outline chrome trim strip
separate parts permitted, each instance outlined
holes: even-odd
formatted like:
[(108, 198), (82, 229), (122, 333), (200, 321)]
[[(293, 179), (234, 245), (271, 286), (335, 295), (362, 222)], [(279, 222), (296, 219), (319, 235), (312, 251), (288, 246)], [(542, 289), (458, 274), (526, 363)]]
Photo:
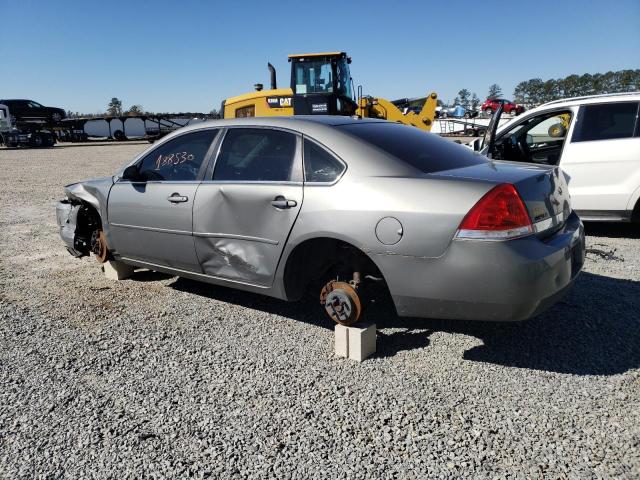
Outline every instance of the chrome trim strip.
[(109, 226), (114, 227), (127, 228), (137, 230), (152, 231), (164, 233), (183, 235), (187, 235), (191, 236), (193, 232), (179, 230), (165, 229), (154, 227), (149, 227), (132, 225), (115, 223), (109, 223)]
[(286, 181), (253, 181), (231, 180), (206, 180), (201, 182), (203, 184), (233, 184), (240, 185), (244, 184), (251, 185), (259, 185), (263, 184), (268, 185), (287, 185), (302, 186), (304, 182)]
[(265, 238), (233, 234), (216, 233), (200, 232), (194, 232), (193, 235), (194, 237), (207, 238), (224, 238), (242, 240), (255, 242), (264, 243), (272, 245), (278, 245), (279, 241), (269, 239)]
[(151, 231), (163, 233), (182, 235), (187, 235), (202, 238), (224, 238), (270, 244), (271, 245), (278, 245), (279, 241), (266, 238), (242, 235), (204, 232), (193, 232), (152, 227), (139, 226), (114, 223), (108, 224), (113, 227), (127, 228), (136, 230)]

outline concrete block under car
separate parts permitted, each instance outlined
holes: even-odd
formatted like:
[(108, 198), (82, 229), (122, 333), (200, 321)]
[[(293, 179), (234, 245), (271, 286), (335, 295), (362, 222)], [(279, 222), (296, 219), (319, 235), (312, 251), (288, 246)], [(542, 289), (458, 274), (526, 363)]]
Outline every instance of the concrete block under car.
[(335, 355), (342, 357), (346, 357), (360, 362), (367, 358), (376, 352), (376, 325), (360, 323), (348, 327), (340, 325), (336, 325), (335, 330)]
[(335, 355), (339, 357), (348, 357), (348, 327), (336, 323), (335, 328)]
[(128, 278), (133, 275), (136, 268), (121, 262), (113, 260), (109, 260), (103, 264), (103, 270), (107, 278), (111, 280), (122, 280)]

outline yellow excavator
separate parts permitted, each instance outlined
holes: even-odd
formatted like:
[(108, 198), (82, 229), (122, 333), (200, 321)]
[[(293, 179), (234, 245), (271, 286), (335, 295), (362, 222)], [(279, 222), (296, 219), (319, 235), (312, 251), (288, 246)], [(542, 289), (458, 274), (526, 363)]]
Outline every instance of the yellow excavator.
[[(430, 93), (425, 99), (421, 106), (415, 107), (416, 99), (404, 99), (393, 101), (380, 98), (362, 95), (362, 88), (358, 87), (358, 94), (356, 99), (349, 67), (352, 59), (344, 52), (325, 52), (319, 53), (289, 55), (288, 59), (291, 64), (291, 88), (277, 88), (276, 70), (269, 62), (268, 66), (271, 76), (271, 89), (265, 91), (262, 84), (255, 84), (255, 91), (227, 99), (222, 102), (221, 111), (223, 118), (232, 118), (262, 116), (314, 115), (342, 115), (384, 119), (417, 127), (427, 131), (431, 130), (437, 104), (437, 93)], [(417, 99), (420, 104), (423, 99)]]

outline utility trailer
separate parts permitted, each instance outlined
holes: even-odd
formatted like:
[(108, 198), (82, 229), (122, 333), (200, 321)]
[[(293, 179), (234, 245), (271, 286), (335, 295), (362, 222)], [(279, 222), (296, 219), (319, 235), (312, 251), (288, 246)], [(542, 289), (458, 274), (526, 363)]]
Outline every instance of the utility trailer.
[(8, 106), (4, 104), (0, 104), (0, 143), (12, 148), (19, 147), (30, 147), (41, 148), (52, 147), (56, 142), (56, 136), (55, 131), (57, 127), (54, 121), (45, 119), (35, 119), (17, 118), (12, 115)]
[(152, 142), (177, 129), (187, 125), (205, 121), (208, 118), (192, 118), (172, 117), (160, 115), (134, 115), (132, 116), (112, 116), (71, 118), (60, 121), (61, 128), (58, 134), (60, 141), (84, 142), (94, 138), (121, 141), (145, 139)]

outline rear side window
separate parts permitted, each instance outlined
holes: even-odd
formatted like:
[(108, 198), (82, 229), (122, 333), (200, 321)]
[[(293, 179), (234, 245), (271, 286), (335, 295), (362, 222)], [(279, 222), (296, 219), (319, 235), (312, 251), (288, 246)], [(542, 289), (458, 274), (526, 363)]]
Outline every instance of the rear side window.
[(576, 142), (613, 139), (628, 138), (633, 136), (638, 113), (638, 102), (621, 103), (599, 104), (582, 106), (578, 114), (577, 121), (574, 132), (572, 136), (572, 142)]
[(470, 166), (489, 162), (487, 158), (475, 153), (470, 149), (435, 135), (423, 131), (415, 127), (389, 122), (364, 122), (339, 126), (342, 130), (379, 148), (419, 170), (425, 173), (431, 173)]
[(346, 167), (330, 153), (315, 143), (305, 139), (304, 144), (304, 160), (305, 182), (311, 182), (332, 183), (341, 175)]
[(141, 178), (147, 181), (191, 181), (196, 180), (207, 152), (218, 130), (203, 130), (182, 135), (163, 144), (151, 152), (141, 161), (139, 170)]
[(291, 133), (277, 130), (265, 129), (236, 128), (228, 130), (223, 142), (216, 164), (213, 179), (220, 181), (290, 181), (293, 168), (296, 146), (296, 136)]

